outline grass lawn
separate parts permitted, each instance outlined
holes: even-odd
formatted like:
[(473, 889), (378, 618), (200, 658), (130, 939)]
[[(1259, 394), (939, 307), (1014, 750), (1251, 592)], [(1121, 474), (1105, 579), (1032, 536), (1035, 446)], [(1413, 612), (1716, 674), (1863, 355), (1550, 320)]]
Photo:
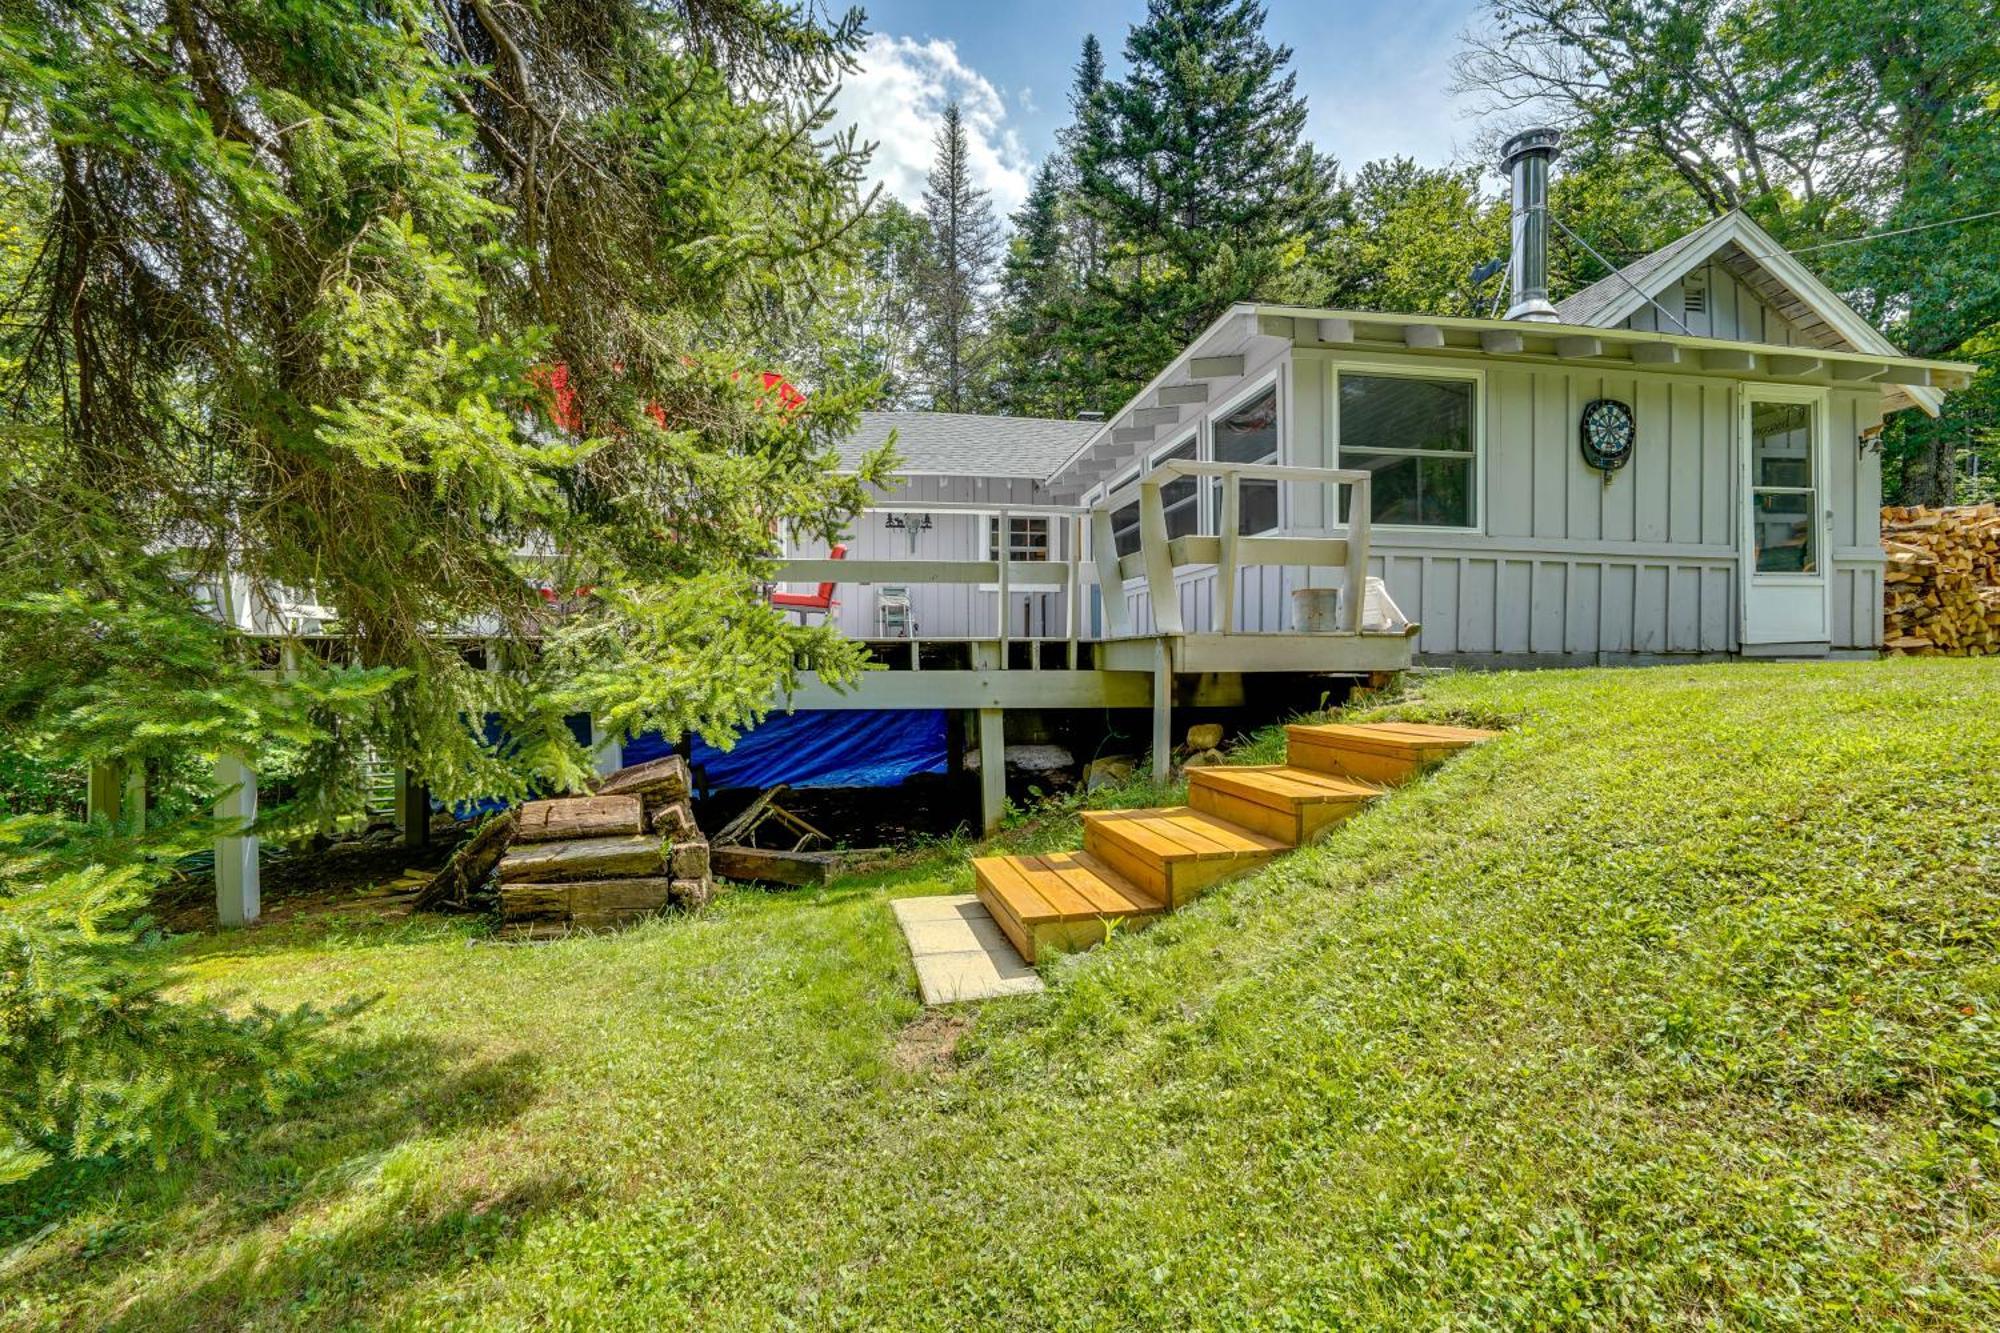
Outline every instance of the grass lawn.
[[(167, 1173), (81, 1169), (0, 1198), (0, 1323), (152, 1327), (870, 1326), (1993, 1327), (2000, 1322), (2000, 665), (1986, 660), (1431, 676), (1394, 715), (1504, 725), (1507, 732), (1295, 855), (1144, 932), (1046, 968), (1050, 993), (925, 1018), (888, 900), (970, 887), (961, 848), (823, 893), (735, 893), (705, 915), (552, 946), (498, 946), (465, 922), (305, 924), (185, 940), (186, 985), (250, 1004), (376, 997), (337, 1031), (321, 1086), (213, 1159)], [(1013, 833), (1017, 843), (1070, 845), (1077, 821), (1059, 815)], [(1275, 758), (1275, 732), (1241, 756)]]

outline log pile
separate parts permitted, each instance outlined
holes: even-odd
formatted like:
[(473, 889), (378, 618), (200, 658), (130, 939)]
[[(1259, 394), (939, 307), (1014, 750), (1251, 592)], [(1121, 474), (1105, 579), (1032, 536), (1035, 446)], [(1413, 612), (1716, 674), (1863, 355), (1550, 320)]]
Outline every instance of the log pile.
[(618, 927), (670, 906), (689, 908), (705, 905), (713, 893), (708, 850), (691, 813), (688, 765), (677, 755), (611, 773), (590, 796), (528, 802), (519, 809), (513, 840), (497, 863), (503, 931), (509, 935), (546, 936), (577, 929)]
[(1882, 512), (1883, 545), (1886, 550), (1884, 648), (1893, 655), (1987, 655), (2000, 653), (2000, 506), (1987, 505), (1941, 508), (1886, 506)]

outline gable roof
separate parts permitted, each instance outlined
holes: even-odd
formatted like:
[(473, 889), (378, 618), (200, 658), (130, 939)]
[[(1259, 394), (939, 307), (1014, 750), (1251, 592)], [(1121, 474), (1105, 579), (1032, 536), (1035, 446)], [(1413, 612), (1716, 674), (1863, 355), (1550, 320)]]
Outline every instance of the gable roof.
[[(1619, 325), (1701, 264), (1713, 259), (1797, 328), (1814, 348), (1900, 356), (1904, 354), (1748, 216), (1735, 210), (1711, 221), (1556, 304), (1560, 323), (1605, 328)], [(1938, 389), (1910, 386), (1900, 392), (1930, 416), (1937, 416), (1943, 395)]]
[(898, 472), (904, 475), (951, 475), (1047, 479), (1057, 467), (1100, 428), (1099, 422), (913, 411), (863, 412), (858, 429), (838, 445), (843, 466), (852, 467), (895, 432), (895, 450), (900, 460)]

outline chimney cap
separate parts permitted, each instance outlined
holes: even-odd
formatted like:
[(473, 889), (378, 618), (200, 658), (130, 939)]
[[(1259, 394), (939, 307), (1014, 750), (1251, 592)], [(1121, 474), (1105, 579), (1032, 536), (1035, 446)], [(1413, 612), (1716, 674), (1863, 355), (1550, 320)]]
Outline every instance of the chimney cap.
[(1502, 147), (1501, 170), (1510, 171), (1517, 159), (1537, 154), (1541, 154), (1551, 160), (1560, 152), (1561, 132), (1553, 127), (1538, 127), (1525, 130), (1509, 138)]

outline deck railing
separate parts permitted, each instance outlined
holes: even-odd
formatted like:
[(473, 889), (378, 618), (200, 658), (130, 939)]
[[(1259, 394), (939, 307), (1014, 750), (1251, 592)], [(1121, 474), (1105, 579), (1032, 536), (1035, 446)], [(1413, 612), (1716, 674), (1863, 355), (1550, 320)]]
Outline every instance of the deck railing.
[[(776, 578), (785, 583), (984, 585), (997, 592), (992, 638), (1004, 648), (1010, 638), (1009, 597), (1015, 591), (1061, 590), (1064, 594), (1064, 640), (1073, 645), (1081, 638), (1084, 587), (1093, 582), (1100, 588), (1106, 638), (1132, 637), (1133, 619), (1122, 590), (1126, 579), (1143, 576), (1151, 598), (1156, 633), (1174, 635), (1185, 633), (1174, 571), (1191, 566), (1214, 566), (1218, 574), (1212, 633), (1234, 634), (1237, 573), (1258, 564), (1344, 568), (1350, 593), (1344, 598), (1341, 632), (1360, 631), (1369, 547), (1370, 475), (1364, 471), (1171, 459), (1088, 507), (1045, 504), (1004, 504), (913, 500), (866, 508), (862, 515), (967, 515), (993, 518), (1002, 558), (981, 560), (804, 557), (782, 561)], [(1247, 481), (1343, 488), (1350, 502), (1344, 536), (1256, 535), (1241, 532), (1241, 485)], [(1221, 499), (1217, 533), (1168, 536), (1162, 488), (1183, 479), (1219, 479)], [(1051, 553), (1047, 560), (1006, 559), (1012, 517), (1044, 517), (1050, 520)], [(1116, 551), (1112, 515), (1136, 499), (1139, 507), (1139, 550), (1122, 558)], [(1085, 527), (1089, 528), (1092, 560), (1082, 559)]]
[[(1185, 632), (1173, 572), (1188, 565), (1214, 565), (1218, 574), (1211, 632), (1233, 634), (1237, 571), (1253, 565), (1342, 566), (1346, 576), (1341, 632), (1360, 632), (1370, 540), (1371, 478), (1367, 471), (1170, 459), (1092, 506), (1093, 547), (1101, 586), (1116, 588), (1128, 577), (1144, 575), (1151, 598), (1155, 628), (1161, 635)], [(1241, 483), (1246, 480), (1344, 487), (1349, 503), (1345, 537), (1247, 535), (1241, 532)], [(1169, 537), (1162, 488), (1181, 478), (1220, 478), (1222, 495), (1217, 534)], [(1122, 558), (1116, 552), (1112, 516), (1136, 496), (1139, 506), (1140, 550)], [(1122, 599), (1105, 595), (1105, 618), (1111, 638), (1132, 634), (1130, 614)]]

